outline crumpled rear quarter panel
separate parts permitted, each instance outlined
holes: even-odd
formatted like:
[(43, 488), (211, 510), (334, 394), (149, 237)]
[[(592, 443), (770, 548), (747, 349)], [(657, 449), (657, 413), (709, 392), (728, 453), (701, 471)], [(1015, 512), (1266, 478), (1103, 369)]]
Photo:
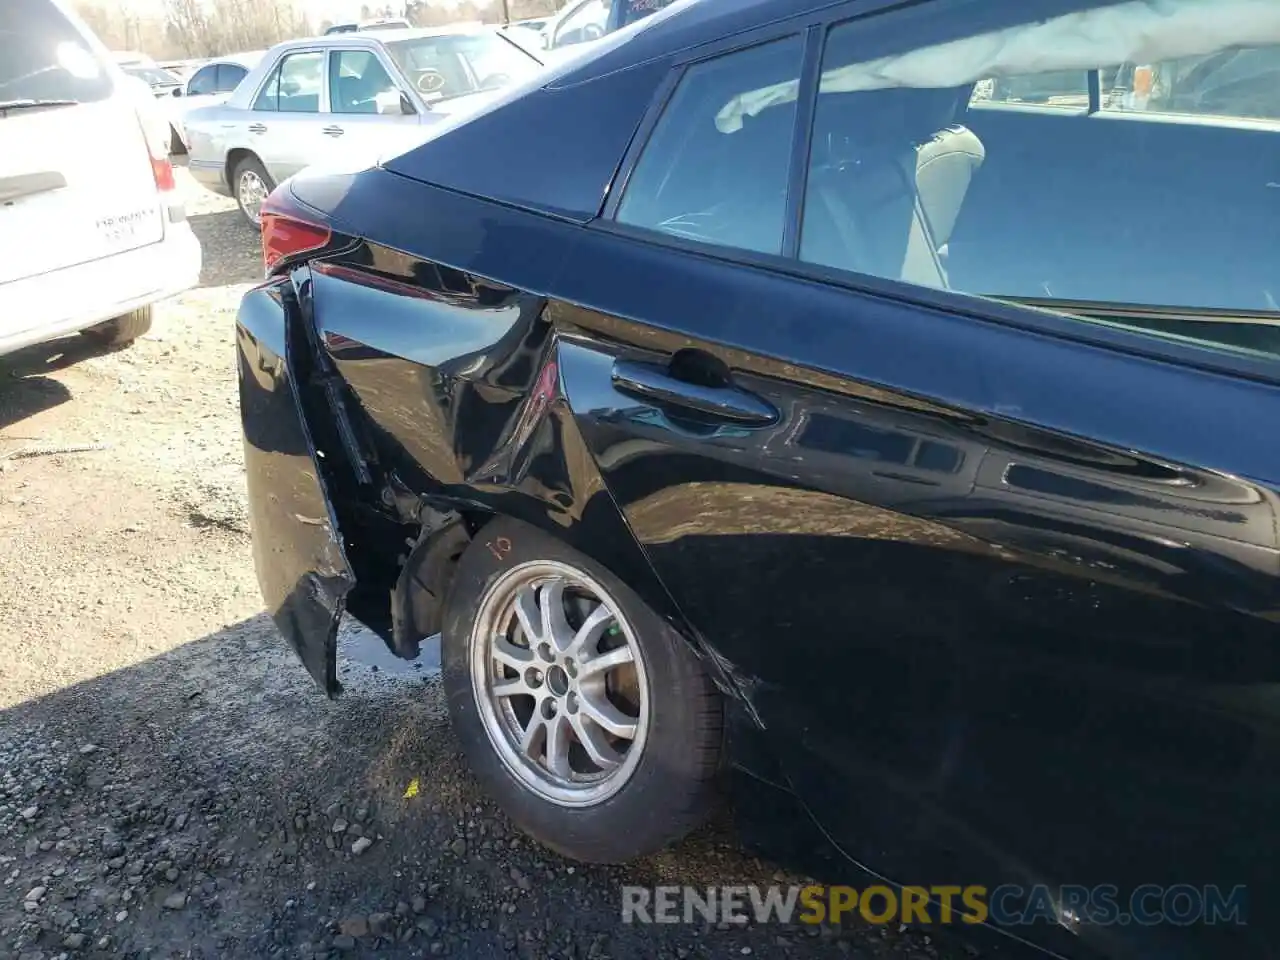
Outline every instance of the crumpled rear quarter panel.
[(281, 279), (249, 291), (242, 301), (236, 325), (240, 400), (245, 440), (245, 462), (255, 567), (269, 614), (314, 679), (330, 697), (341, 691), (336, 676), (336, 633), (346, 596), (354, 582), (338, 532), (327, 489), (303, 412), (288, 346), (291, 325), (297, 314), (290, 281)]

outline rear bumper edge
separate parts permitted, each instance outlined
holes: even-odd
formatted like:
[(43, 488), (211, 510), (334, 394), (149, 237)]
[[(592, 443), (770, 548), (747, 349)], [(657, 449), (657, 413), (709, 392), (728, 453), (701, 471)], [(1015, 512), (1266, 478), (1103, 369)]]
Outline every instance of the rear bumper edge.
[(355, 581), (343, 547), (324, 472), (311, 437), (287, 345), (297, 309), (288, 280), (278, 280), (253, 289), (244, 296), (236, 323), (240, 398), (254, 559), (259, 583), (267, 608), (277, 627), (322, 690), (332, 699), (342, 690), (336, 676), (336, 635), (347, 597)]

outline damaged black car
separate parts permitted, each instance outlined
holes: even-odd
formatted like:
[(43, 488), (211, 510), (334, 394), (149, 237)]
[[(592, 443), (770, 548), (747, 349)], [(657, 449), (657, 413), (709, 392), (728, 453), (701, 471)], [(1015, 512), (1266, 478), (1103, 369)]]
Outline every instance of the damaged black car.
[[(243, 297), (237, 335), (254, 552), (264, 597), (279, 629), (327, 695), (340, 693), (334, 635), (344, 612), (367, 624), (403, 659), (439, 633), (452, 724), (480, 780), (525, 831), (570, 858), (614, 863), (652, 852), (697, 827), (727, 784), (743, 837), (760, 851), (831, 881), (855, 883), (855, 867), (896, 885), (1014, 891), (974, 924), (1005, 946), (1063, 957), (1225, 958), (1268, 955), (1277, 931), (1259, 906), (1274, 893), (1280, 792), (1280, 446), (1269, 436), (1280, 417), (1280, 91), (1242, 78), (1199, 100), (1160, 89), (1180, 68), (1239, 48), (1280, 48), (1280, 5), (1247, 0), (921, 0), (679, 0), (431, 131), (426, 142), (374, 164), (306, 171), (277, 188), (262, 211), (266, 280)], [(1188, 920), (1188, 888), (1206, 909)]]

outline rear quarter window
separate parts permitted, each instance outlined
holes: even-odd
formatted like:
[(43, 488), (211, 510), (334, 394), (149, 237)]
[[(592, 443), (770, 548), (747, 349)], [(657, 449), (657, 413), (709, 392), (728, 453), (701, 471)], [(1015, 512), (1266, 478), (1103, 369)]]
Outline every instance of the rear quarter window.
[(105, 65), (71, 21), (50, 0), (3, 0), (0, 4), (0, 102), (18, 100), (71, 100), (79, 102), (101, 101), (111, 96), (115, 87)]

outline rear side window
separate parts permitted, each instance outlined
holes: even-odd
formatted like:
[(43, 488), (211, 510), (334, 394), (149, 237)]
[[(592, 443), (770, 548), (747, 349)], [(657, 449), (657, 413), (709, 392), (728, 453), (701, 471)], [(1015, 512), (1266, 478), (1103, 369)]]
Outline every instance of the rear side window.
[(220, 93), (228, 93), (233, 92), (247, 74), (247, 69), (236, 64), (219, 64), (217, 68), (216, 91)]
[(796, 116), (794, 95), (776, 104), (761, 103), (750, 117), (726, 108), (751, 91), (797, 84), (804, 47), (798, 35), (695, 64), (683, 76), (657, 124), (627, 184), (617, 212), (618, 222), (695, 240), (768, 254), (782, 252), (790, 156)]
[(199, 95), (209, 95), (217, 92), (217, 72), (218, 68), (215, 64), (202, 68), (193, 75), (188, 85), (188, 95), (194, 96)]
[(113, 93), (113, 83), (104, 66), (70, 21), (49, 0), (3, 0), (0, 4), (0, 102), (28, 100), (70, 100), (78, 102), (93, 102), (107, 99)]
[(254, 110), (305, 113), (318, 113), (320, 109), (320, 97), (323, 80), (322, 72), (325, 54), (319, 50), (286, 55), (265, 84), (254, 104)]
[[(876, 59), (864, 21), (835, 26), (826, 42), (815, 114), (799, 255), (812, 264), (994, 299), (1006, 299), (1176, 337), (1280, 354), (1280, 182), (1280, 66), (1274, 47), (1246, 49), (1229, 46), (1262, 30), (1280, 30), (1280, 7), (1270, 24), (1257, 23), (1258, 5), (1228, 0), (1193, 1), (1163, 10), (1101, 4), (1081, 14), (1092, 26), (1087, 31), (1061, 17), (1005, 29), (1003, 43), (965, 33), (959, 21), (944, 57), (936, 44)], [(1163, 48), (1182, 51), (1198, 42), (1205, 48), (1192, 58), (1145, 60)], [(1091, 42), (1093, 65), (1078, 69), (1053, 70), (1055, 59), (1088, 62)], [(739, 104), (745, 117), (754, 112), (748, 96)], [(1113, 60), (1130, 49), (1145, 59)], [(1215, 30), (1196, 29), (1206, 17)]]
[[(930, 5), (910, 5), (830, 27), (823, 46), (806, 168), (791, 176), (801, 51), (796, 37), (695, 63), (681, 77), (623, 190), (616, 214), (618, 222), (729, 249), (792, 256), (822, 269), (893, 281), (1045, 309), (1086, 322), (1133, 328), (1166, 337), (1280, 356), (1280, 46), (1260, 43), (1280, 35), (1280, 6), (1245, 0), (1189, 0), (1169, 5), (1098, 1), (1059, 18), (1015, 4), (1000, 27), (976, 34), (972, 17)], [(784, 249), (788, 190), (803, 183), (797, 250)]]

